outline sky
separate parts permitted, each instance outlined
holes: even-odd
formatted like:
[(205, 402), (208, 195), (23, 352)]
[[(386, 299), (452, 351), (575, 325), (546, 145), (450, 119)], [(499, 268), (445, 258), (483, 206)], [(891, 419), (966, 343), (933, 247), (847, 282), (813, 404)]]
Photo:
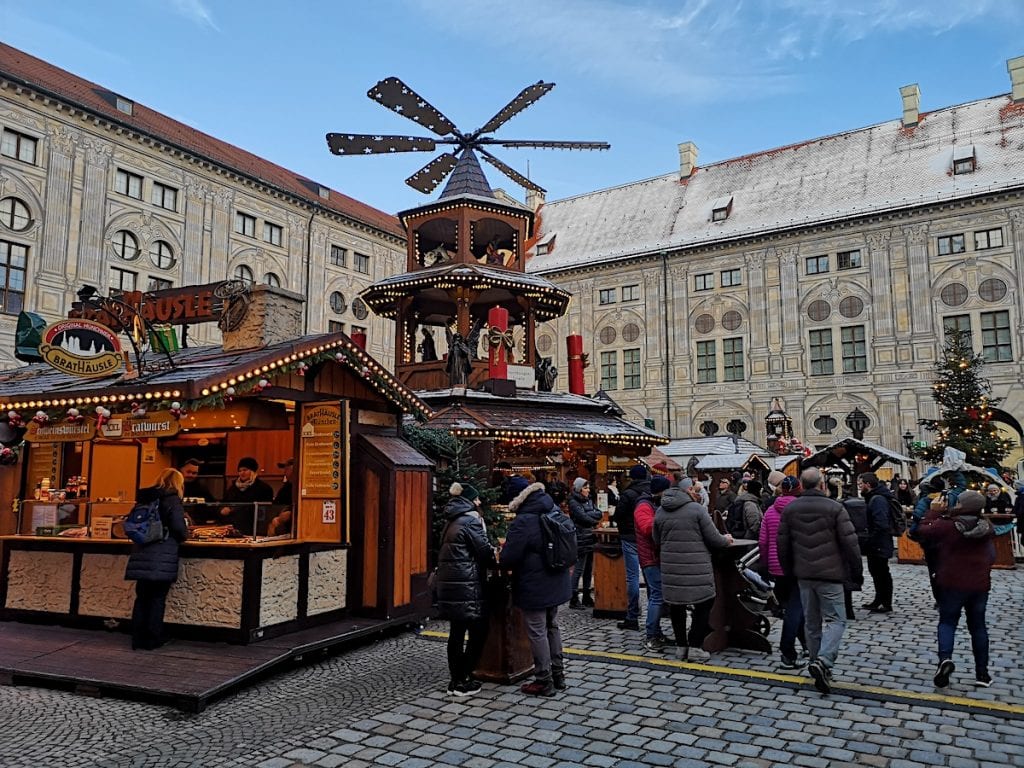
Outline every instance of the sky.
[[(546, 189), (549, 201), (676, 172), (679, 142), (695, 142), (701, 165), (900, 118), (900, 85), (919, 83), (922, 112), (1009, 92), (1006, 59), (1024, 55), (1024, 3), (1017, 0), (676, 0), (393, 0), (320, 2), (248, 0), (0, 1), (0, 37), (2, 41), (194, 127), (392, 214), (431, 200), (403, 183), (433, 156), (423, 153), (337, 158), (326, 148), (325, 132), (431, 136), (415, 124), (370, 100), (365, 93), (379, 80), (396, 75), (466, 132), (480, 127), (526, 86), (541, 80), (557, 84), (552, 91), (498, 130), (498, 138), (608, 141), (611, 151), (495, 149), (495, 155)], [(523, 190), (487, 165), (489, 183), (523, 199)]]

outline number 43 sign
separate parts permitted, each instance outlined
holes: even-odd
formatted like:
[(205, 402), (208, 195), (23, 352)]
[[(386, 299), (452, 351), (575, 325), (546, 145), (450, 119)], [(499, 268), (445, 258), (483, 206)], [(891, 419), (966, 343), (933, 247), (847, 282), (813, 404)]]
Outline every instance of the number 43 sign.
[(326, 524), (333, 524), (337, 523), (337, 510), (336, 501), (332, 500), (324, 500), (322, 503), (322, 522)]

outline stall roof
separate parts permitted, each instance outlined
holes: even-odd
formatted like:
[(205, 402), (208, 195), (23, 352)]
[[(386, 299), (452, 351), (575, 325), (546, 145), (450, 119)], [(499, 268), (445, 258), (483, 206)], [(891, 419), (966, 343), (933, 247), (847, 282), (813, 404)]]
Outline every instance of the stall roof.
[(679, 457), (702, 456), (709, 454), (740, 454), (745, 455), (756, 454), (760, 456), (771, 456), (770, 452), (754, 443), (741, 437), (735, 439), (731, 436), (715, 436), (713, 437), (687, 438), (671, 440), (661, 451), (672, 458)]
[(707, 454), (696, 465), (699, 470), (738, 469), (743, 468), (753, 460), (769, 468), (773, 468), (773, 464), (765, 457), (756, 453), (741, 454)]
[(367, 441), (371, 448), (390, 461), (394, 466), (406, 468), (413, 467), (429, 469), (434, 468), (434, 463), (406, 442), (397, 436), (380, 434), (361, 434), (359, 439)]
[(805, 462), (814, 463), (814, 459), (824, 458), (826, 454), (838, 447), (854, 447), (858, 450), (864, 450), (883, 457), (887, 460), (902, 463), (914, 463), (914, 459), (890, 450), (878, 444), (869, 441), (861, 440), (851, 437), (845, 437), (808, 456)]

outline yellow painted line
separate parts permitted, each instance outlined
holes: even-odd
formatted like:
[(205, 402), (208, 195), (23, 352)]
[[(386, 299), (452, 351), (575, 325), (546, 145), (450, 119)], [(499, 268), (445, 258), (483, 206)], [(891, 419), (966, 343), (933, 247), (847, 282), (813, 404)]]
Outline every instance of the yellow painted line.
[[(700, 671), (760, 681), (767, 681), (809, 686), (813, 687), (813, 680), (801, 675), (767, 672), (632, 654), (569, 648), (564, 648), (563, 653), (571, 656), (631, 662), (648, 666)], [(1024, 706), (938, 693), (893, 690), (889, 688), (852, 683), (832, 682), (833, 692), (844, 692), (852, 694), (866, 694), (915, 703), (935, 703), (1003, 713), (1024, 717)], [(449, 633), (433, 630), (423, 630), (420, 635), (447, 640)]]

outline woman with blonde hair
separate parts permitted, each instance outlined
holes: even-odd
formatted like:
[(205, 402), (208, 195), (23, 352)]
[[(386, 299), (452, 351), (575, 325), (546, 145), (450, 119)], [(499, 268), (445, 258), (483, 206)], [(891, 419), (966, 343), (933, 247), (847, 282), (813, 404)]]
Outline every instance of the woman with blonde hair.
[(184, 478), (177, 469), (164, 469), (153, 486), (139, 490), (136, 501), (138, 506), (157, 502), (163, 531), (163, 538), (144, 545), (134, 544), (126, 569), (125, 580), (136, 580), (136, 596), (132, 616), (132, 649), (154, 650), (164, 644), (163, 619), (167, 594), (177, 578), (179, 562), (179, 546), (188, 536), (182, 501)]

